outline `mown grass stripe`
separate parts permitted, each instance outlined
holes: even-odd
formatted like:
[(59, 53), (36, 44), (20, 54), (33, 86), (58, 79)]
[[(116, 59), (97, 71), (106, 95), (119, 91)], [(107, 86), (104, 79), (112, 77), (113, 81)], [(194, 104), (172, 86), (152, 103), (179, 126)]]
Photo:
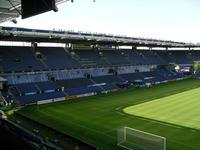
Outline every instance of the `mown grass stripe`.
[(175, 124), (192, 128), (200, 129), (200, 97), (200, 88), (195, 89), (191, 90), (188, 91), (158, 99), (144, 103), (128, 107), (124, 109), (124, 113), (125, 112), (129, 114), (143, 117), (156, 120)]

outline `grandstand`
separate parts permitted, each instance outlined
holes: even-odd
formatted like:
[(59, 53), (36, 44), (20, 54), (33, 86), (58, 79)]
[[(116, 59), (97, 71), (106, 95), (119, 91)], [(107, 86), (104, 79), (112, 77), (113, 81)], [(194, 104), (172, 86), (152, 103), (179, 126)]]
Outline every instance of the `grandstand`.
[[(190, 77), (182, 72), (175, 70), (175, 66), (193, 68), (193, 62), (200, 60), (200, 51), (190, 50), (190, 48), (196, 46), (191, 44), (167, 41), (151, 40), (143, 44), (143, 39), (128, 38), (130, 46), (131, 42), (134, 46), (127, 49), (121, 48), (119, 47), (127, 44), (127, 38), (123, 37), (104, 37), (109, 39), (109, 41), (103, 41), (102, 35), (85, 35), (69, 32), (57, 32), (51, 31), (20, 28), (2, 27), (1, 30), (1, 36), (13, 35), (6, 39), (9, 41), (27, 41), (31, 42), (31, 46), (0, 46), (0, 72), (1, 72), (0, 76), (2, 80), (1, 97), (8, 104), (15, 106), (19, 106), (33, 104), (40, 104), (49, 103), (73, 99), (81, 97), (96, 95), (100, 93), (105, 93), (117, 91), (123, 88), (132, 87), (147, 87), (166, 82), (177, 80), (181, 80)], [(42, 42), (40, 38), (34, 37), (36, 31), (38, 35), (44, 35), (44, 39), (42, 41), (55, 42), (54, 35), (59, 36), (63, 36), (59, 42), (63, 43), (64, 36), (68, 41), (68, 37), (71, 41), (63, 47), (46, 47), (38, 46), (37, 42)], [(86, 36), (96, 39), (97, 38), (101, 38), (101, 46), (93, 47), (94, 43), (88, 43)], [(137, 47), (151, 46), (154, 47), (162, 43), (166, 49), (138, 49)], [(86, 42), (87, 46), (73, 49), (79, 43), (85, 43)], [(117, 46), (111, 46), (115, 44), (116, 40), (121, 39), (121, 43)], [(173, 50), (178, 47), (187, 48), (189, 50)], [(137, 45), (137, 41), (141, 41), (141, 45)], [(172, 49), (168, 50), (167, 44)], [(29, 39), (26, 39), (27, 34)]]
[[(41, 101), (60, 98), (64, 100), (69, 96), (75, 96), (85, 94), (93, 95), (97, 93), (108, 91), (117, 90), (119, 89), (118, 84), (126, 81), (129, 82), (136, 80), (142, 80), (146, 84), (151, 84), (151, 85), (168, 81), (184, 78), (184, 74), (170, 70), (168, 66), (172, 64), (192, 66), (193, 62), (200, 59), (199, 51), (195, 52), (199, 57), (194, 58), (190, 55), (191, 51), (177, 50), (152, 50), (132, 49), (108, 48), (110, 49), (98, 48), (99, 49), (93, 48), (75, 49), (63, 47), (38, 47), (36, 43), (36, 46), (29, 47), (15, 46), (0, 46), (1, 62), (2, 62), (0, 67), (1, 77), (7, 81), (7, 88), (2, 93), (4, 97), (8, 102), (11, 102), (15, 105), (21, 105), (33, 103), (37, 103), (37, 101)], [(28, 32), (30, 34), (32, 33), (32, 29), (27, 29), (15, 28), (15, 33), (16, 35), (16, 30), (22, 33)], [(2, 34), (8, 33), (12, 34), (13, 29), (2, 27)], [(45, 33), (49, 33), (52, 31), (40, 31)], [(73, 35), (77, 33), (69, 33)]]
[[(118, 91), (123, 88), (132, 87), (148, 87), (175, 80), (182, 80), (191, 77), (194, 62), (200, 60), (200, 52), (197, 50), (190, 50), (190, 48), (198, 46), (185, 43), (167, 41), (151, 40), (147, 40), (133, 38), (119, 37), (103, 35), (105, 39), (100, 35), (79, 34), (71, 32), (62, 32), (21, 28), (1, 27), (0, 36), (4, 37), (10, 35), (6, 40), (9, 41), (27, 41), (31, 42), (31, 46), (0, 46), (0, 76), (2, 80), (1, 93), (1, 97), (6, 103), (16, 107), (17, 106), (36, 104), (42, 104), (68, 100), (88, 96), (96, 95), (103, 93)], [(52, 42), (68, 43), (63, 47), (48, 47), (38, 46), (38, 43), (43, 41)], [(191, 68), (189, 75), (179, 70), (175, 70), (176, 65), (180, 68)], [(75, 45), (80, 43), (87, 44), (82, 48)], [(150, 50), (139, 48), (145, 46), (150, 47)], [(163, 48), (157, 49), (152, 49), (158, 45)], [(120, 48), (120, 47), (126, 45), (130, 48)], [(120, 41), (117, 46), (115, 44), (120, 38)], [(139, 40), (142, 45), (137, 45)], [(56, 38), (60, 36), (60, 41)], [(89, 36), (92, 40), (88, 41)], [(37, 31), (38, 37), (35, 37)], [(177, 47), (182, 49), (176, 50)], [(40, 37), (43, 35), (42, 41)], [(98, 41), (99, 37), (102, 41)], [(130, 44), (134, 45), (131, 48)], [(130, 43), (127, 44), (128, 39)]]
[[(0, 132), (4, 134), (10, 134), (10, 136), (1, 139), (0, 141), (20, 137), (20, 149), (28, 147), (35, 149), (39, 149), (100, 150), (123, 150), (127, 149), (142, 150), (156, 149), (177, 150), (200, 150), (200, 145), (198, 140), (200, 136), (199, 125), (199, 108), (200, 104), (198, 99), (200, 82), (198, 78), (200, 77), (200, 71), (199, 67), (200, 57), (199, 44), (144, 38), (140, 38), (97, 33), (89, 33), (59, 30), (48, 30), (14, 27), (6, 27), (0, 26), (0, 123)], [(20, 0), (10, 0), (1, 4), (8, 9), (0, 9), (0, 15), (4, 15), (0, 20), (2, 22), (9, 20), (16, 21), (15, 18), (21, 16), (25, 18), (42, 12), (32, 12), (32, 14), (24, 14)], [(56, 5), (63, 2), (63, 0), (55, 0), (50, 9), (46, 10), (58, 11)], [(16, 42), (24, 44), (18, 45), (12, 44)]]

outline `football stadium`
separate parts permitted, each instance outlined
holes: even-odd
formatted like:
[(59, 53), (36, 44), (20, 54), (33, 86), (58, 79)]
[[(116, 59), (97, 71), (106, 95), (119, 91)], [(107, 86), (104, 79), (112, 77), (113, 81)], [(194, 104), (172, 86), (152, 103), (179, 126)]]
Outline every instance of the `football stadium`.
[[(0, 149), (16, 149), (25, 150), (30, 149), (49, 150), (200, 150), (200, 45), (187, 42), (179, 42), (171, 40), (162, 40), (146, 38), (140, 38), (99, 33), (78, 32), (74, 31), (40, 29), (21, 27), (0, 26), (0, 142)], [(0, 22), (10, 21), (17, 23), (16, 18), (20, 16), (24, 19), (51, 10), (58, 12), (57, 6), (65, 1), (59, 0), (35, 0), (31, 2), (24, 0), (7, 0), (0, 2)], [(12, 43), (27, 43), (23, 45), (16, 45)], [(40, 43), (49, 43), (44, 46)]]

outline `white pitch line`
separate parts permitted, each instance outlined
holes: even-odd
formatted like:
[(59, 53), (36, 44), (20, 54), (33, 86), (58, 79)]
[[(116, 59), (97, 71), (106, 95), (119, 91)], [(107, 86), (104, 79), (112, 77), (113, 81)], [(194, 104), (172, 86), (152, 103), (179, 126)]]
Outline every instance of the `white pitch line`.
[[(163, 125), (172, 127), (180, 129), (181, 127), (182, 129), (182, 127), (170, 124), (161, 122), (159, 121), (153, 120), (146, 118), (142, 118), (135, 116), (131, 116), (131, 117), (127, 115), (127, 117), (132, 118), (132, 117), (137, 118), (143, 120), (152, 122), (162, 124)], [(123, 113), (117, 111), (117, 113), (124, 116), (125, 115), (127, 114)]]
[(118, 107), (114, 109), (116, 110), (116, 111), (121, 109), (123, 107)]
[(197, 130), (193, 130), (192, 128), (191, 132), (197, 132)]
[(136, 117), (142, 120), (148, 121), (161, 124), (167, 126), (173, 127), (176, 128), (180, 128), (178, 129), (182, 128), (182, 127), (170, 124), (161, 122), (159, 121), (153, 120), (146, 118), (144, 118)]
[(127, 114), (117, 111), (117, 113), (124, 116), (125, 115)]
[(182, 128), (182, 127), (170, 124), (161, 122), (155, 120), (151, 120), (149, 121), (161, 124), (172, 127), (179, 128), (179, 129)]

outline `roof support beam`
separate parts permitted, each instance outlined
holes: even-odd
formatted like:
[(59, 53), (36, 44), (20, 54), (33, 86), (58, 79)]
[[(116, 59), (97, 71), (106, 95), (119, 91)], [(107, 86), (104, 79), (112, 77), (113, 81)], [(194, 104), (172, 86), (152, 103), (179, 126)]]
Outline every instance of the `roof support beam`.
[(18, 12), (16, 10), (10, 11), (9, 9), (3, 8), (0, 7), (0, 14), (12, 16), (19, 16)]

